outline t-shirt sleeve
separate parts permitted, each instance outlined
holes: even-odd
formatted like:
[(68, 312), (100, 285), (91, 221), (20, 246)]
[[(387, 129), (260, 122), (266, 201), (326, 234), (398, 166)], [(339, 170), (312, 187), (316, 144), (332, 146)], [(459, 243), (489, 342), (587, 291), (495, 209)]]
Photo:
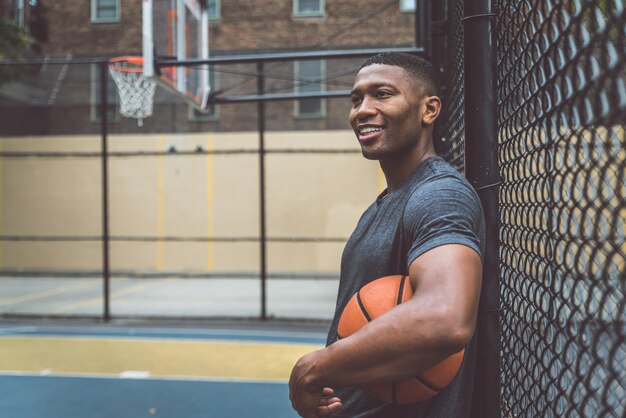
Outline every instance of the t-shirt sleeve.
[(404, 212), (403, 221), (404, 232), (408, 234), (409, 248), (407, 259), (407, 269), (416, 258), (428, 251), (439, 246), (450, 244), (458, 244), (465, 245), (475, 250), (483, 258), (483, 246), (484, 222), (482, 206), (478, 197), (469, 184), (453, 176), (446, 176), (421, 185), (415, 190), (408, 201)]

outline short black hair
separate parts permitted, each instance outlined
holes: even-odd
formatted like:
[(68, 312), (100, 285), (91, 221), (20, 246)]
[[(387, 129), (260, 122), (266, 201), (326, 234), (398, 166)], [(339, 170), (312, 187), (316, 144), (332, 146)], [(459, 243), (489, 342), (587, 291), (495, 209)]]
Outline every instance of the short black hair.
[(365, 67), (375, 64), (397, 66), (403, 68), (413, 80), (417, 82), (423, 86), (425, 95), (438, 95), (438, 85), (436, 73), (432, 65), (424, 59), (411, 54), (398, 52), (385, 52), (372, 56), (366, 60), (359, 69), (359, 71)]

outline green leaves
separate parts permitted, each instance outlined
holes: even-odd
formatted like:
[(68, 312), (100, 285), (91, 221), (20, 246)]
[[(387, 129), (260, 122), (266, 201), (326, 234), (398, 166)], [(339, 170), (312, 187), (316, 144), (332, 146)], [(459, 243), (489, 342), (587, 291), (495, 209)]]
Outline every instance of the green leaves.
[[(0, 61), (20, 58), (25, 51), (27, 51), (33, 42), (33, 39), (24, 34), (23, 30), (12, 21), (4, 18), (0, 18)], [(15, 70), (10, 66), (0, 66), (0, 85), (9, 81), (16, 74)]]
[(22, 29), (18, 27), (15, 23), (8, 19), (0, 18), (0, 60), (14, 59), (18, 58), (29, 48), (33, 41), (33, 39), (23, 33)]

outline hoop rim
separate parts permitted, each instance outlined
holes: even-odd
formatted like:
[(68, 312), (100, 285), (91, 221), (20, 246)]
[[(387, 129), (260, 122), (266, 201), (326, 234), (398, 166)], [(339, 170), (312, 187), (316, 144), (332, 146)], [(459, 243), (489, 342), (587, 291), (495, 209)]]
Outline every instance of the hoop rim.
[[(139, 56), (120, 56), (109, 59), (109, 65), (111, 69), (117, 71), (125, 73), (142, 73), (144, 61), (143, 57)], [(119, 64), (123, 64), (125, 63), (131, 66), (117, 65)]]

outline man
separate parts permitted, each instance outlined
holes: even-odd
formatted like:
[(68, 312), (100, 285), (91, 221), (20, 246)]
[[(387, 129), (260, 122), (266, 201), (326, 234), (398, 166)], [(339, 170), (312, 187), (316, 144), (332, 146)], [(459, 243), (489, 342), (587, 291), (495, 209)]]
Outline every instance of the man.
[[(352, 92), (352, 106), (349, 119), (365, 158), (379, 161), (388, 187), (364, 213), (344, 249), (336, 311), (329, 333), (326, 348), (303, 356), (294, 367), (290, 381), (290, 399), (295, 410), (304, 418), (328, 416), (358, 418), (367, 417), (390, 418), (403, 417), (469, 417), (476, 345), (473, 340), (482, 276), (482, 255), (484, 248), (484, 219), (479, 199), (467, 180), (435, 154), (432, 139), (433, 127), (441, 108), (433, 68), (425, 61), (409, 54), (387, 53), (368, 58), (357, 74)], [(414, 293), (412, 298), (372, 321), (349, 337), (337, 341), (337, 323), (349, 298), (368, 282), (384, 276), (408, 273)], [(363, 383), (392, 382), (418, 374), (463, 348), (465, 355), (461, 369), (451, 384), (430, 400), (414, 405), (385, 404), (375, 399), (359, 388)]]

